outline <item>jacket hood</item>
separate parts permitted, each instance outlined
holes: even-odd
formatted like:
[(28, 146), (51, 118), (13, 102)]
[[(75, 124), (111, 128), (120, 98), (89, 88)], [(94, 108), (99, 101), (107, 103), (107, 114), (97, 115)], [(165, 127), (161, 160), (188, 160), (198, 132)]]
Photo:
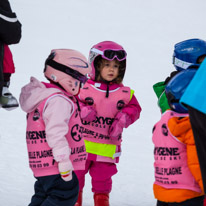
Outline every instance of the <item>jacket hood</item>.
[(22, 87), (19, 99), (20, 105), (23, 111), (24, 111), (27, 113), (28, 113), (34, 110), (40, 102), (54, 93), (61, 92), (61, 89), (55, 88), (48, 88), (41, 82), (35, 78), (33, 77), (30, 78), (30, 83), (29, 83), (23, 87)]

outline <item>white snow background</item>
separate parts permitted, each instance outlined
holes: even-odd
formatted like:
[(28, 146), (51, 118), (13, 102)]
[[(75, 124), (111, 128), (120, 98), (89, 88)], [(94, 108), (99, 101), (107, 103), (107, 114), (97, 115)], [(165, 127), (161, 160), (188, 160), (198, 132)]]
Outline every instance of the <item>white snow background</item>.
[[(44, 62), (52, 48), (70, 48), (78, 50), (87, 56), (92, 45), (105, 40), (111, 40), (123, 45), (128, 54), (127, 67), (124, 83), (135, 90), (135, 94), (142, 107), (142, 111), (140, 119), (123, 132), (122, 155), (118, 167), (119, 173), (113, 177), (113, 189), (110, 196), (111, 206), (155, 206), (156, 201), (153, 196), (152, 186), (154, 181), (152, 131), (153, 126), (160, 117), (160, 112), (157, 106), (157, 99), (151, 86), (158, 81), (164, 80), (174, 68), (172, 64), (172, 57), (174, 44), (183, 40), (191, 38), (200, 38), (205, 39), (206, 26), (206, 0), (200, 0), (106, 0), (33, 0), (10, 0), (12, 8), (16, 13), (22, 24), (22, 38), (19, 44), (11, 46), (17, 72), (12, 76), (10, 90), (18, 98), (22, 86), (28, 83), (30, 76), (34, 76), (42, 81), (46, 81), (43, 75)], [(26, 114), (19, 108), (12, 111), (7, 111), (0, 109), (1, 122), (0, 127), (0, 206), (27, 206), (33, 193), (33, 185), (35, 180), (28, 165), (28, 161), (25, 137), (26, 129)], [(91, 191), (90, 177), (88, 173), (84, 193), (84, 206), (93, 205), (93, 195)]]

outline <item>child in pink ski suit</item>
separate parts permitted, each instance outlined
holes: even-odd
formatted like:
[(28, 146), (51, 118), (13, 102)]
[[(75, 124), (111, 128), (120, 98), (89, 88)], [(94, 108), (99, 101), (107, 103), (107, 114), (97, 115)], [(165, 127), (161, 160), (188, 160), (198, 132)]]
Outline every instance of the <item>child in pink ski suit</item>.
[[(45, 63), (44, 75), (51, 83), (40, 82), (32, 76), (30, 83), (23, 87), (20, 96), (20, 103), (21, 107), (27, 114), (27, 127), (26, 138), (28, 151), (29, 163), (36, 179), (35, 186), (35, 193), (32, 198), (29, 206), (73, 206), (77, 200), (79, 191), (78, 180), (73, 170), (78, 169), (84, 169), (86, 158), (86, 154), (83, 141), (77, 141), (71, 137), (71, 133), (70, 120), (73, 119), (73, 124), (80, 121), (79, 111), (74, 96), (79, 92), (80, 84), (85, 82), (87, 79), (85, 75), (90, 72), (90, 68), (85, 57), (78, 51), (67, 49), (57, 49), (52, 51)], [(79, 152), (74, 152), (77, 148)]]
[(118, 163), (121, 152), (122, 131), (137, 120), (140, 116), (141, 108), (137, 100), (134, 95), (134, 91), (122, 84), (123, 79), (126, 67), (126, 51), (118, 44), (111, 41), (103, 41), (92, 47), (89, 58), (92, 69), (89, 79), (80, 91), (79, 96), (80, 101), (84, 102), (87, 106), (81, 108), (81, 114), (83, 127), (82, 132), (84, 138), (86, 150), (88, 155), (86, 163), (86, 170), (76, 171), (80, 186), (79, 193), (79, 197), (76, 206), (82, 206), (82, 193), (85, 182), (85, 176), (89, 170), (92, 180), (92, 191), (94, 194), (94, 202), (95, 206), (109, 206), (109, 194), (112, 189), (112, 176), (117, 173), (116, 163)]

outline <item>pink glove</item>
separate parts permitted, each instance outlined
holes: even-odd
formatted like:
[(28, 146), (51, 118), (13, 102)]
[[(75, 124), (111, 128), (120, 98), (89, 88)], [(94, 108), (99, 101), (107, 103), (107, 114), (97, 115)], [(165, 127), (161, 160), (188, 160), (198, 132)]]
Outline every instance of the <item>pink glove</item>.
[(127, 126), (131, 123), (131, 119), (130, 118), (126, 113), (118, 112), (111, 126), (110, 127), (109, 131), (109, 135), (113, 140), (117, 140), (119, 136), (120, 136), (123, 131), (123, 128), (129, 127)]
[(68, 159), (63, 161), (62, 161), (58, 163), (58, 165), (59, 171), (61, 176), (64, 181), (68, 181), (72, 180), (72, 173), (73, 167), (71, 162), (70, 159)]
[(96, 118), (97, 113), (95, 109), (94, 108), (94, 107), (88, 105), (86, 106), (82, 106), (81, 109), (81, 116), (82, 120), (84, 120), (90, 122), (94, 121)]

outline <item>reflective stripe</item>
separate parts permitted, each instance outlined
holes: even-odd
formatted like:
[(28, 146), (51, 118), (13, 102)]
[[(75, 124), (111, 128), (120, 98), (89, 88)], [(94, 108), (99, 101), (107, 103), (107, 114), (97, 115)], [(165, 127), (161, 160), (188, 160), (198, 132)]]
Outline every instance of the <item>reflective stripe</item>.
[(61, 172), (59, 173), (63, 175), (69, 173), (70, 173), (71, 170), (69, 170), (65, 172)]
[(8, 17), (1, 14), (0, 13), (0, 18), (4, 19), (6, 21), (11, 22), (14, 23), (12, 22), (17, 22), (17, 18), (15, 17)]
[(130, 100), (131, 100), (134, 93), (134, 90), (131, 89)]
[(111, 157), (113, 160), (115, 157), (116, 145), (109, 144), (105, 144), (93, 142), (86, 140), (84, 140), (86, 149), (86, 152), (89, 153), (98, 155), (107, 157)]

